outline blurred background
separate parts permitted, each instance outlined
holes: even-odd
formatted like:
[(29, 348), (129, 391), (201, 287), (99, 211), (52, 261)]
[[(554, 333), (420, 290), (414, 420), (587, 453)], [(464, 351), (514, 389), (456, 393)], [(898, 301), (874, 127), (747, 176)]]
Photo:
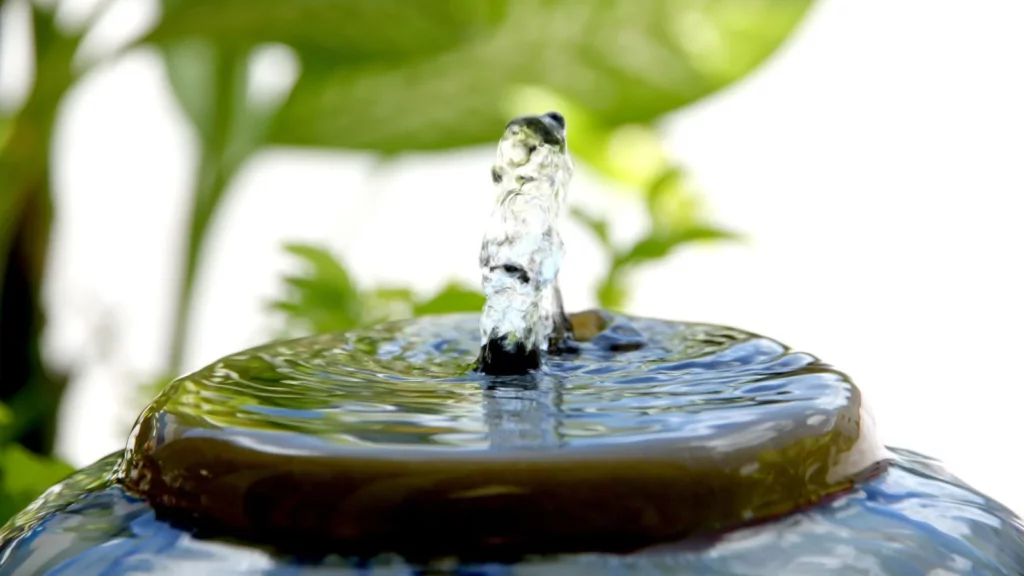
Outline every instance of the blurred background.
[(122, 447), (137, 412), (170, 379), (237, 350), (275, 339), (417, 314), (479, 309), (477, 251), (493, 194), (488, 175), (495, 142), (511, 116), (557, 109), (567, 116), (570, 148), (577, 158), (561, 283), (569, 309), (603, 306), (647, 316), (727, 324), (767, 335), (816, 355), (850, 374), (866, 394), (885, 442), (941, 458), (955, 474), (1021, 513), (1024, 504), (1015, 474), (1021, 377), (1024, 216), (1024, 84), (1018, 71), (1024, 55), (1024, 4), (1004, 1), (694, 0), (0, 0), (0, 410), (0, 522), (72, 469)]

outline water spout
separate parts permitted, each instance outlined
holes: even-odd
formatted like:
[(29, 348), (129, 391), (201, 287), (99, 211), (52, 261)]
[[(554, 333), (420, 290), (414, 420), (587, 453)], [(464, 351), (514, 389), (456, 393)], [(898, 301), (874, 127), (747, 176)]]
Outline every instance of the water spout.
[(498, 146), (496, 163), (492, 169), (492, 179), (499, 193), (483, 239), (480, 255), (483, 290), (487, 300), (481, 318), (481, 348), (477, 369), (488, 374), (521, 374), (540, 366), (541, 352), (557, 347), (572, 331), (563, 307), (557, 279), (564, 251), (557, 225), (573, 170), (573, 164), (566, 145), (565, 119), (555, 111), (540, 116), (522, 116), (509, 122)]

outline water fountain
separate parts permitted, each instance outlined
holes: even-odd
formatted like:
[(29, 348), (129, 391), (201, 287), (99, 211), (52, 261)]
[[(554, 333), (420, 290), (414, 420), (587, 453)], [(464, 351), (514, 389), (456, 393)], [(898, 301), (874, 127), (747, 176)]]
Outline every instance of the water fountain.
[(514, 119), (505, 130), (492, 174), (499, 196), (482, 245), (480, 261), (487, 303), (482, 315), (436, 316), (270, 344), (232, 355), (174, 382), (141, 414), (123, 452), (112, 454), (55, 486), (0, 530), (0, 575), (149, 573), (374, 574), (825, 574), (1010, 574), (1024, 570), (1024, 526), (1011, 511), (962, 483), (929, 457), (881, 445), (857, 388), (845, 375), (806, 353), (793, 351), (768, 338), (727, 327), (630, 317), (599, 311), (565, 314), (556, 282), (563, 251), (556, 224), (571, 174), (563, 117), (553, 113)]

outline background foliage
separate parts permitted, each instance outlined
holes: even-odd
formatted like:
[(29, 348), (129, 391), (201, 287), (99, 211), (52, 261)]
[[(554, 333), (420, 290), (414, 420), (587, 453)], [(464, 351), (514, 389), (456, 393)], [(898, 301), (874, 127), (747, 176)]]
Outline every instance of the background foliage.
[[(749, 73), (783, 41), (805, 12), (810, 0), (592, 0), (430, 0), (162, 0), (162, 16), (151, 31), (113, 56), (142, 47), (156, 48), (162, 56), (173, 91), (199, 137), (201, 162), (195, 177), (172, 348), (168, 352), (167, 374), (180, 372), (189, 310), (205, 238), (233, 177), (254, 152), (268, 146), (324, 147), (378, 152), (383, 158), (414, 150), (441, 150), (491, 143), (510, 115), (558, 109), (568, 118), (576, 159), (611, 181), (635, 190), (649, 217), (648, 234), (631, 244), (615, 245), (608, 236), (609, 216), (574, 206), (572, 216), (587, 227), (606, 254), (607, 268), (597, 299), (611, 309), (627, 303), (630, 271), (691, 242), (729, 238), (731, 234), (705, 221), (683, 169), (668, 157), (652, 125), (660, 116), (693, 103)], [(74, 59), (83, 38), (110, 4), (101, 0), (94, 14), (77, 28), (59, 24), (54, 16), (61, 3), (21, 0), (30, 6), (32, 31), (35, 80), (26, 101), (16, 110), (0, 110), (0, 266), (4, 271), (0, 311), (0, 482), (0, 522), (69, 471), (67, 466), (49, 457), (57, 409), (67, 377), (44, 365), (38, 345), (46, 314), (38, 300), (47, 256), (51, 211), (50, 152), (57, 109), (68, 90), (100, 63), (80, 67)], [(433, 296), (417, 294), (403, 287), (356, 287), (341, 261), (317, 246), (292, 245), (285, 248), (307, 268), (302, 275), (286, 278), (286, 295), (271, 308), (288, 318), (290, 334), (338, 330), (387, 318), (481, 308), (482, 298), (474, 289), (452, 284)], [(293, 53), (301, 72), (281, 97), (265, 99), (253, 90), (251, 60), (268, 46)], [(11, 18), (14, 10), (1, 10), (0, 17)]]

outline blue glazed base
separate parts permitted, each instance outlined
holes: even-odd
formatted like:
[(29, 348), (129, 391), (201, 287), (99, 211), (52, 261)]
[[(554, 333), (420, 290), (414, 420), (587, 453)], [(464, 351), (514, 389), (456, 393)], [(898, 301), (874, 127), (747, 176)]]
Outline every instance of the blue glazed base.
[[(524, 559), (514, 564), (410, 566), (394, 556), (362, 560), (336, 558), (305, 559), (277, 556), (271, 551), (192, 535), (158, 519), (148, 504), (115, 485), (104, 485), (76, 497), (64, 495), (65, 504), (10, 533), (0, 548), (0, 576), (30, 574), (63, 575), (178, 574), (351, 575), (448, 573), (470, 575), (569, 574), (710, 574), (733, 575), (901, 574), (1024, 574), (1024, 527), (1010, 510), (968, 487), (944, 471), (935, 461), (908, 451), (893, 450), (897, 459), (878, 477), (816, 507), (718, 537), (657, 548), (629, 555), (585, 554)], [(98, 467), (108, 467), (117, 460), (109, 458)]]

